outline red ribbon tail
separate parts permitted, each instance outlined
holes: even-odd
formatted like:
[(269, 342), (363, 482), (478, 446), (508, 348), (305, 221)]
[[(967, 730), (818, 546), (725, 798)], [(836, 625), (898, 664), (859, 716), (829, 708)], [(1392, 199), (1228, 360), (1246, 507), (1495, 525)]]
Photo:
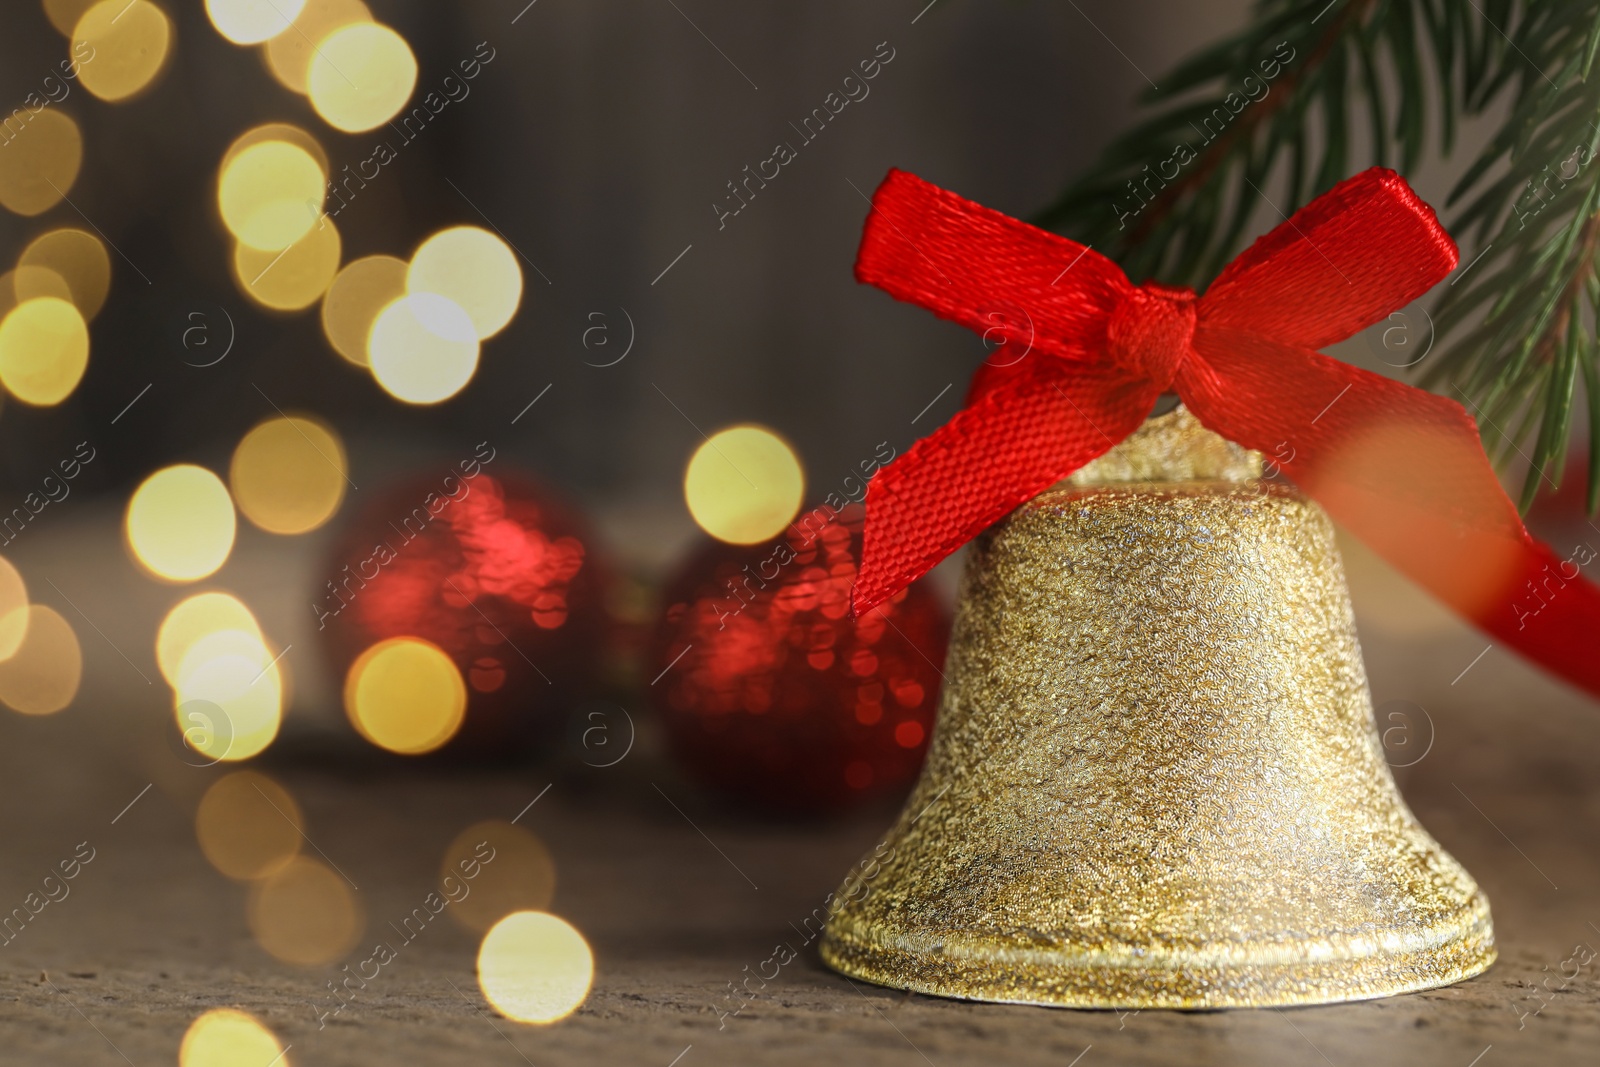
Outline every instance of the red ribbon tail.
[(1591, 644), (1600, 629), (1600, 589), (1583, 579), (1578, 567), (1592, 557), (1564, 559), (1530, 535), (1490, 467), (1472, 418), (1453, 401), (1293, 346), (1223, 330), (1200, 335), (1205, 360), (1217, 373), (1186, 375), (1182, 392), (1197, 416), (1209, 427), (1275, 462), (1339, 522), (1395, 567), (1494, 638), (1595, 695), (1600, 695), (1600, 656)]
[(1577, 545), (1572, 555), (1562, 558), (1547, 545), (1534, 540), (1521, 558), (1523, 569), (1512, 589), (1511, 611), (1496, 613), (1481, 627), (1530, 659), (1555, 672), (1593, 695), (1600, 696), (1600, 650), (1596, 646), (1596, 634), (1600, 632), (1600, 587), (1582, 577), (1579, 568), (1596, 555), (1588, 545)]
[(1035, 372), (991, 390), (933, 434), (921, 440), (869, 482), (862, 562), (852, 594), (852, 610), (857, 616), (868, 611), (923, 574), (1003, 516), (1107, 450), (1138, 427), (1157, 397), (1154, 387), (1107, 380), (1103, 372), (1072, 375), (1036, 364)]

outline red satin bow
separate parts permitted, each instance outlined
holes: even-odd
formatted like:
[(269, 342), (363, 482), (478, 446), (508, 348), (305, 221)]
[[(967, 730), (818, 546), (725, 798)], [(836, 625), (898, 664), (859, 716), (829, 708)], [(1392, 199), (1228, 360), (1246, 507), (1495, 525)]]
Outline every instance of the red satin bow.
[(1457, 249), (1430, 209), (1396, 173), (1376, 167), (1336, 185), (1255, 243), (1226, 268), (1204, 294), (1156, 284), (1134, 286), (1112, 261), (1079, 244), (977, 205), (904, 172), (892, 171), (874, 195), (856, 267), (856, 278), (991, 337), (1001, 322), (1005, 342), (975, 378), (966, 408), (869, 482), (863, 562), (853, 591), (856, 612), (869, 611), (994, 522), (1108, 449), (1140, 425), (1161, 393), (1174, 390), (1206, 427), (1273, 460), (1330, 514), (1394, 565), (1496, 638), (1593, 693), (1600, 694), (1600, 589), (1528, 533), (1487, 463), (1473, 419), (1455, 402), (1323, 356), (1315, 349), (1343, 340), (1425, 293), (1456, 266)]

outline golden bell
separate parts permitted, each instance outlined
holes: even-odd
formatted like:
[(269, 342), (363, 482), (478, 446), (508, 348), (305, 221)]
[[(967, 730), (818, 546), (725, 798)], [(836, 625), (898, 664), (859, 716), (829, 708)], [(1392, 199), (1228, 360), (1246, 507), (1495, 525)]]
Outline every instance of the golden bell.
[(971, 1000), (1098, 1008), (1205, 1008), (1325, 1003), (1377, 997), (1449, 984), (1484, 971), (1496, 958), (1488, 902), (1467, 872), (1432, 839), (1404, 804), (1383, 757), (1331, 523), (1318, 505), (1282, 484), (1260, 480), (1260, 458), (1208, 432), (1182, 408), (1152, 420), (1115, 449), (987, 531), (972, 546), (952, 641), (941, 710), (924, 772), (895, 828), (833, 896), (820, 954), (838, 972), (881, 985)]

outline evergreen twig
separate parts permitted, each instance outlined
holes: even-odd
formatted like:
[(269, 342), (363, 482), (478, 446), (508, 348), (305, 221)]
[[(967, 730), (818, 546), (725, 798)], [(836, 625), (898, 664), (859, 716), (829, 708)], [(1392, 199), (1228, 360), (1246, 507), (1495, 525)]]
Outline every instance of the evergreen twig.
[[(1583, 377), (1591, 457), (1600, 434), (1600, 399), (1591, 386), (1597, 380), (1595, 330), (1600, 282), (1596, 269), (1600, 246), (1600, 167), (1593, 164), (1600, 142), (1600, 74), (1593, 69), (1600, 42), (1600, 0), (1566, 0), (1562, 3), (1524, 3), (1515, 25), (1500, 24), (1507, 34), (1500, 69), (1481, 93), (1480, 106), (1505, 87), (1511, 93), (1509, 118), (1451, 192), (1450, 204), (1462, 206), (1454, 220), (1459, 241), (1472, 240), (1472, 281), (1449, 287), (1436, 313), (1439, 332), (1453, 339), (1423, 380), (1474, 400), (1486, 431), (1515, 419), (1519, 429), (1497, 442), (1500, 456), (1519, 455), (1529, 464), (1519, 502), (1525, 510), (1541, 489), (1558, 487), (1563, 472), (1578, 378)], [(1600, 501), (1600, 463), (1590, 462), (1586, 501), (1592, 513)]]
[(1286, 215), (1360, 168), (1351, 115), (1365, 116), (1369, 162), (1411, 170), (1422, 157), (1433, 124), (1438, 149), (1448, 155), (1460, 121), (1505, 101), (1509, 117), (1453, 190), (1451, 227), (1470, 265), (1445, 292), (1435, 317), (1441, 350), (1423, 380), (1457, 394), (1481, 422), (1490, 453), (1501, 462), (1520, 454), (1529, 464), (1521, 506), (1560, 481), (1579, 376), (1583, 377), (1589, 445), (1588, 509), (1600, 505), (1600, 351), (1594, 332), (1600, 305), (1600, 166), (1592, 165), (1600, 146), (1600, 0), (1259, 0), (1251, 24), (1180, 63), (1143, 96), (1153, 113), (1108, 147), (1092, 171), (1070, 184), (1036, 219), (1115, 258), (1132, 277), (1203, 286), (1237, 253), (1270, 176), (1286, 173), (1288, 196), (1272, 205)]

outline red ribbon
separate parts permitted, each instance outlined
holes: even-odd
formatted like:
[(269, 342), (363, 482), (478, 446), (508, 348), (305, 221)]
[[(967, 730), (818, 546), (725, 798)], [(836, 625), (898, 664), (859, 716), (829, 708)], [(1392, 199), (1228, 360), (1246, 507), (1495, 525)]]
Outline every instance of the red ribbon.
[(1456, 266), (1458, 250), (1431, 210), (1395, 172), (1376, 167), (1336, 185), (1255, 243), (1228, 266), (1201, 297), (1186, 288), (1132, 284), (1115, 263), (1089, 248), (983, 207), (904, 172), (892, 171), (874, 195), (856, 267), (856, 278), (1004, 343), (976, 376), (965, 409), (878, 474), (869, 484), (863, 560), (852, 597), (858, 614), (884, 601), (1004, 515), (1111, 448), (1141, 424), (1162, 392), (1174, 391), (1206, 427), (1269, 458), (1343, 525), (1403, 572), (1495, 638), (1600, 696), (1600, 590), (1527, 531), (1486, 461), (1474, 422), (1458, 403), (1321, 355), (1315, 350), (1349, 337), (1425, 293)]

